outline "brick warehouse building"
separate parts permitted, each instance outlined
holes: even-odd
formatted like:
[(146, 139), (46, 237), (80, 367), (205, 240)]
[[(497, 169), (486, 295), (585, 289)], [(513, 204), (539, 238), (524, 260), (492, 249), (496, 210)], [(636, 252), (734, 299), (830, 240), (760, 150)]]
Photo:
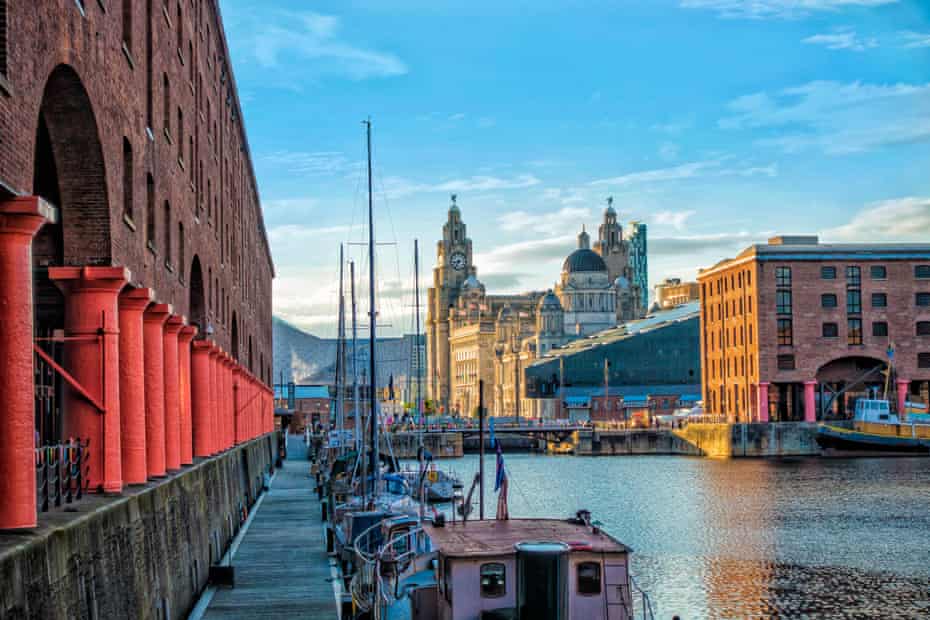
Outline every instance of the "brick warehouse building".
[(0, 420), (0, 498), (0, 529), (35, 526), (34, 446), (73, 437), (89, 443), (89, 488), (117, 493), (127, 484), (140, 483), (271, 429), (271, 282), (274, 274), (241, 112), (216, 0), (0, 0), (0, 309), (0, 385), (18, 387), (0, 392), (4, 415)]
[[(768, 243), (751, 246), (737, 256), (700, 272), (702, 380), (706, 411), (726, 415), (730, 421), (809, 421), (850, 416), (855, 397), (885, 395), (901, 410), (907, 399), (927, 403), (930, 378), (930, 244), (820, 244), (815, 236), (771, 238)], [(891, 350), (891, 377), (886, 375)]]

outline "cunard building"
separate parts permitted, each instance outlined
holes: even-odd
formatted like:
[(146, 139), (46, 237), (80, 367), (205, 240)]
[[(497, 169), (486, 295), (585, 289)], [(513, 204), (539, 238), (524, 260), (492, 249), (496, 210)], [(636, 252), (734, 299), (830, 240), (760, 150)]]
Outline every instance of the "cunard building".
[(577, 247), (565, 258), (558, 281), (552, 289), (511, 295), (489, 294), (478, 278), (473, 260), (472, 247), (461, 212), (453, 196), (441, 239), (437, 245), (437, 261), (433, 275), (433, 286), (428, 290), (427, 357), (430, 395), (444, 411), (460, 415), (474, 415), (479, 403), (479, 388), (483, 380), (485, 404), (493, 415), (533, 417), (545, 416), (539, 400), (526, 398), (523, 374), (526, 366), (555, 347), (615, 326), (619, 322), (642, 317), (645, 307), (639, 283), (647, 280), (633, 265), (645, 265), (645, 257), (637, 256), (637, 248), (645, 249), (645, 226), (636, 229), (637, 240), (626, 239), (610, 200), (594, 245), (584, 229), (577, 237)]

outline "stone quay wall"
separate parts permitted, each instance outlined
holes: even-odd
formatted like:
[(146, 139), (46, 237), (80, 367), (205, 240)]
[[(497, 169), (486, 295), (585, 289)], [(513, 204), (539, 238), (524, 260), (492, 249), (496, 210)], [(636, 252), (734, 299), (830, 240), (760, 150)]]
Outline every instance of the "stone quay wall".
[(799, 422), (783, 422), (779, 423), (708, 424), (690, 424), (681, 430), (674, 431), (676, 436), (694, 446), (705, 456), (717, 458), (742, 457), (775, 457), (816, 456), (822, 453), (815, 439), (818, 424)]
[(616, 455), (679, 455), (702, 456), (700, 449), (668, 430), (642, 429), (632, 430), (596, 431), (579, 431), (575, 454), (581, 456)]
[(36, 530), (0, 534), (0, 618), (55, 620), (94, 620), (98, 618), (185, 619), (207, 582), (209, 566), (219, 560), (239, 528), (244, 512), (261, 491), (263, 474), (273, 465), (277, 448), (276, 434), (267, 434), (188, 467), (174, 475), (137, 487), (128, 487), (118, 498), (92, 495), (73, 505), (79, 512), (44, 513)]

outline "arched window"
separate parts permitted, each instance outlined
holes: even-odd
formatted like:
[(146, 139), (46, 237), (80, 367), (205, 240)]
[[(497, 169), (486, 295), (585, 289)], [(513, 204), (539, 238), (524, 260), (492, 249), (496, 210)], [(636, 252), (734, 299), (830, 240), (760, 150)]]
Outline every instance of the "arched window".
[(154, 180), (151, 174), (148, 174), (146, 188), (146, 236), (148, 247), (154, 251), (156, 250), (156, 216), (155, 193)]
[(172, 225), (173, 221), (171, 215), (171, 210), (169, 201), (164, 201), (164, 225), (165, 235), (164, 240), (165, 260), (165, 264), (171, 266), (172, 250), (171, 246), (172, 242)]
[(177, 241), (178, 247), (178, 266), (180, 269), (180, 277), (183, 282), (184, 279), (183, 271), (186, 265), (185, 254), (185, 247), (184, 224), (180, 220), (178, 223), (178, 237)]
[(128, 139), (124, 136), (123, 143), (123, 214), (132, 221), (133, 213), (133, 156), (132, 147)]
[(171, 111), (170, 82), (166, 72), (163, 76), (163, 119), (165, 135), (170, 138), (171, 130), (170, 126), (171, 122)]
[(178, 139), (178, 159), (183, 161), (184, 137), (184, 121), (183, 112), (180, 106), (177, 109), (177, 119), (178, 127), (177, 125)]
[(128, 51), (132, 52), (132, 0), (123, 0), (122, 5), (122, 39), (125, 46)]

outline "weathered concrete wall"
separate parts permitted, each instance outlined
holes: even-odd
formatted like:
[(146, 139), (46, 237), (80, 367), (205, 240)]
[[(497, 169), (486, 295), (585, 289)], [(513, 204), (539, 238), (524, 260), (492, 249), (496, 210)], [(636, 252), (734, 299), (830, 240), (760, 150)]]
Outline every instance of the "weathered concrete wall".
[[(506, 452), (532, 452), (536, 451), (543, 452), (546, 450), (546, 444), (544, 440), (533, 438), (528, 436), (514, 435), (506, 433), (500, 433), (496, 435), (495, 440), (501, 444), (502, 449)], [(480, 445), (478, 435), (470, 435), (464, 439), (463, 446), (465, 453), (476, 454), (480, 453)], [(496, 446), (491, 446), (489, 435), (485, 435), (485, 450), (490, 453), (496, 450)]]
[[(423, 434), (424, 447), (436, 458), (456, 458), (463, 456), (463, 448), (462, 435), (458, 433), (449, 433), (434, 432)], [(418, 437), (416, 432), (402, 432), (391, 434), (393, 452), (397, 458), (409, 459), (417, 458)], [(385, 436), (381, 436), (380, 441), (382, 453), (387, 449)]]
[(798, 422), (782, 422), (784, 423), (720, 424), (690, 424), (681, 430), (674, 431), (677, 436), (691, 444), (706, 456), (719, 458), (734, 457), (775, 457), (819, 455), (821, 451), (815, 440), (817, 424)]
[(574, 453), (581, 456), (612, 455), (679, 455), (702, 456), (701, 451), (691, 443), (675, 435), (670, 430), (636, 429), (630, 430), (596, 431), (583, 431), (578, 433), (578, 442)]
[(218, 560), (239, 527), (242, 507), (250, 504), (261, 490), (262, 474), (270, 469), (276, 444), (275, 435), (266, 435), (211, 459), (204, 460), (168, 478), (135, 489), (130, 488), (120, 497), (92, 497), (74, 506), (81, 512), (43, 515), (39, 529), (27, 534), (0, 534), (0, 618), (48, 620), (85, 620), (125, 618), (161, 620), (185, 618), (206, 583), (209, 565)]

